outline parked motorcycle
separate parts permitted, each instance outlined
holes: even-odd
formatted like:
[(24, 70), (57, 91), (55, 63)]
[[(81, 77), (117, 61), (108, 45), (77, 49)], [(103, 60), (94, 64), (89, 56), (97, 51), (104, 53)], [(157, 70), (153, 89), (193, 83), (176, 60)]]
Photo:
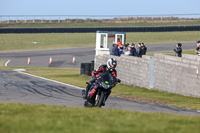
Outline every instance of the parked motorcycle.
[[(116, 78), (111, 74), (108, 72), (103, 72), (105, 73), (100, 73), (100, 74), (97, 78), (95, 83), (94, 82), (92, 86), (91, 86), (89, 91), (88, 94), (89, 96), (90, 91), (91, 91), (95, 84), (97, 84), (96, 86), (98, 86), (96, 93), (94, 94), (94, 98), (92, 99), (92, 103), (88, 101), (88, 100), (87, 98), (84, 104), (85, 107), (100, 107), (104, 106), (107, 99), (111, 92), (112, 88), (116, 86), (116, 82), (121, 82), (121, 80), (117, 78)], [(82, 94), (84, 97), (85, 91), (84, 93), (85, 89), (84, 91), (83, 89)], [(86, 84), (89, 84), (87, 81)]]

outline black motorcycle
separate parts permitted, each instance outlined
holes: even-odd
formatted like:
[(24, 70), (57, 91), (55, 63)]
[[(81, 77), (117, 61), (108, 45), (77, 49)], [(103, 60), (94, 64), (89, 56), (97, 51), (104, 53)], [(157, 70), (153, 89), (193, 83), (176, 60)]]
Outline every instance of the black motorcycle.
[[(117, 78), (116, 78), (111, 74), (108, 72), (103, 72), (105, 73), (100, 73), (100, 75), (96, 78), (97, 82), (93, 83), (92, 87), (91, 85), (89, 92), (88, 91), (88, 96), (90, 92), (91, 91), (95, 84), (97, 84), (96, 86), (98, 87), (96, 92), (93, 97), (93, 99), (92, 99), (91, 98), (89, 102), (88, 99), (85, 101), (84, 106), (87, 107), (101, 107), (105, 105), (105, 102), (110, 94), (113, 87), (115, 87), (116, 83), (117, 82), (121, 82), (121, 80)], [(86, 84), (89, 84), (87, 81)], [(92, 102), (90, 101), (93, 100), (92, 101)]]

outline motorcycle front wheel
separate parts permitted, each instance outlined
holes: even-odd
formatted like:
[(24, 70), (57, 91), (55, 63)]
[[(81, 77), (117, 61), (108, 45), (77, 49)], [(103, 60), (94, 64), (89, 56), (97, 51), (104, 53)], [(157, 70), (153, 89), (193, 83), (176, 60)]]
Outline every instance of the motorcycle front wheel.
[(105, 95), (103, 91), (99, 92), (98, 92), (96, 96), (95, 101), (94, 107), (101, 107), (103, 104), (105, 97)]

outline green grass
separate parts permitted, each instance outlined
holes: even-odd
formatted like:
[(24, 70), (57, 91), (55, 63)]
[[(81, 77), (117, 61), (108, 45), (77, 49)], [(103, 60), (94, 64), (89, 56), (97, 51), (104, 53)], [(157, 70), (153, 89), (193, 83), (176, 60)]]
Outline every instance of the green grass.
[(72, 108), (61, 106), (37, 105), (33, 105), (13, 103), (0, 103), (0, 132), (3, 133), (52, 133), (87, 133), (91, 132), (102, 133), (131, 133), (135, 132), (140, 133), (173, 133), (171, 132), (181, 133), (185, 132), (192, 133), (199, 133), (200, 116), (188, 116), (171, 114), (157, 113), (149, 113), (135, 112), (116, 109), (112, 110), (113, 109), (89, 108)]
[(12, 23), (2, 23), (1, 22), (0, 27), (116, 27), (121, 26), (119, 27), (130, 26), (162, 26), (179, 25), (199, 25), (200, 23), (200, 21), (195, 21), (191, 22), (143, 22), (127, 23), (97, 23), (93, 22), (85, 23), (31, 23)]
[[(29, 50), (48, 49), (61, 48), (82, 47), (95, 47), (96, 43), (96, 33), (45, 33), (43, 34), (0, 34), (0, 51), (10, 51)], [(150, 44), (155, 43), (157, 44), (162, 43), (167, 43), (188, 42), (196, 42), (196, 40), (199, 40), (200, 35), (200, 31), (193, 31), (191, 32), (143, 32), (127, 33), (126, 42), (128, 43), (132, 43), (132, 42), (136, 43), (143, 42), (146, 44)], [(36, 44), (32, 43), (34, 42), (39, 42)]]
[[(196, 55), (195, 50), (184, 50), (183, 49), (182, 54), (185, 54)], [(161, 52), (159, 53), (171, 55), (175, 55), (175, 52), (173, 51), (169, 51), (165, 52)], [(158, 53), (150, 53), (146, 55), (150, 56), (154, 56), (154, 54), (160, 54)]]

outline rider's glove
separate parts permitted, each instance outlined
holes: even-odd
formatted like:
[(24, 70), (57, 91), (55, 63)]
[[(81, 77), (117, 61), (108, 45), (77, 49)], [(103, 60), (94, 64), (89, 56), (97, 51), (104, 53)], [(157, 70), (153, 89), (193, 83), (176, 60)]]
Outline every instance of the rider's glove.
[(94, 70), (94, 73), (95, 75), (99, 73), (98, 71)]
[(117, 79), (117, 82), (120, 83), (122, 81), (119, 79)]

